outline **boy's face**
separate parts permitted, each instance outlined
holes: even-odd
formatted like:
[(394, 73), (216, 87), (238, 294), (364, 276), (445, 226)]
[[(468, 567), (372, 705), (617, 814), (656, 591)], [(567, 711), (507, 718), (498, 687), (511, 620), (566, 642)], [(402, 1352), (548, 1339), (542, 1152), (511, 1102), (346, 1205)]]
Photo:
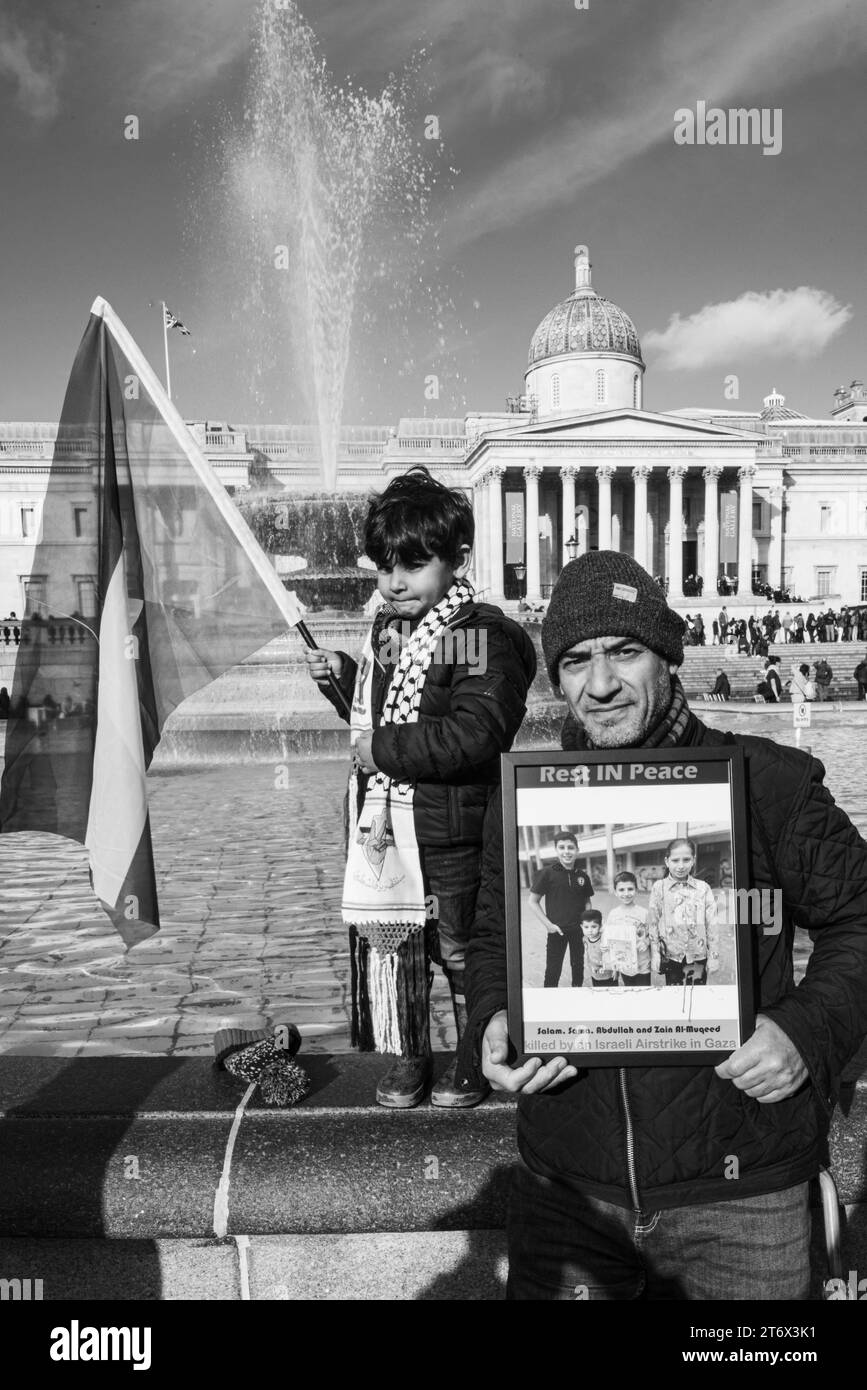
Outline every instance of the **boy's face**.
[(555, 847), (558, 858), (562, 866), (566, 868), (571, 868), (574, 864), (577, 854), (577, 846), (573, 841), (567, 840), (557, 841)]
[(670, 855), (666, 858), (665, 862), (672, 877), (679, 880), (685, 880), (692, 871), (694, 864), (694, 857), (688, 845), (683, 844), (675, 846)]
[(625, 905), (631, 905), (634, 901), (636, 894), (636, 889), (633, 883), (626, 881), (621, 881), (615, 887), (615, 894), (620, 901)]
[(462, 577), (468, 570), (470, 554), (469, 547), (463, 547), (463, 557), (457, 565), (435, 556), (422, 563), (407, 565), (396, 562), (391, 568), (378, 568), (377, 573), (377, 584), (380, 593), (387, 602), (393, 605), (400, 617), (412, 621), (420, 620), (444, 597), (456, 577)]
[(592, 920), (586, 920), (582, 922), (582, 932), (585, 940), (593, 944), (600, 939), (602, 930), (602, 924), (594, 919)]

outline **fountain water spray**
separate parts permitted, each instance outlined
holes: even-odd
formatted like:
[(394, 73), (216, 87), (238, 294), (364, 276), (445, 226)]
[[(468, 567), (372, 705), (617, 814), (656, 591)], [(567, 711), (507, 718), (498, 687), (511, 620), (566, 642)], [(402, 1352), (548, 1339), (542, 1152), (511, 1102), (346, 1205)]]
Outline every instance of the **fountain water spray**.
[(379, 226), (395, 218), (407, 225), (425, 204), (428, 175), (420, 144), (410, 128), (403, 84), (393, 78), (379, 97), (370, 97), (347, 82), (337, 86), (317, 48), (315, 36), (291, 0), (284, 8), (265, 2), (258, 13), (253, 65), (243, 127), (230, 142), (229, 157), (235, 207), (242, 209), (245, 236), (256, 268), (256, 295), (267, 312), (277, 297), (288, 322), (296, 368), (317, 422), (325, 489), (336, 489), (340, 428), (353, 320), (365, 255)]

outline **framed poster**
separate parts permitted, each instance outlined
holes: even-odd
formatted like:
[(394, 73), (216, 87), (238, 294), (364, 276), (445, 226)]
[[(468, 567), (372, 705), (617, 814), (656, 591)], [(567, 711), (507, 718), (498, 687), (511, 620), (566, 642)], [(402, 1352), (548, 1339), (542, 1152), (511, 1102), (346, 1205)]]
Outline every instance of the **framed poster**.
[(510, 1037), (520, 1055), (564, 1055), (581, 1066), (662, 1063), (717, 1064), (751, 1035), (754, 1025), (752, 933), (779, 929), (777, 914), (769, 912), (768, 893), (751, 892), (747, 883), (746, 804), (742, 750), (729, 745), (718, 748), (509, 753), (502, 758)]

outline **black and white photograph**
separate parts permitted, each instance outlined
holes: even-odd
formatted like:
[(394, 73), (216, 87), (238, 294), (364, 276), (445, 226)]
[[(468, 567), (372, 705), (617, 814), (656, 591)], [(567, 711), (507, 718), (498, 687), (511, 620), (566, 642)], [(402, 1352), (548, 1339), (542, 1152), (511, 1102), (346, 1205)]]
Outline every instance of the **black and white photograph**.
[(585, 1301), (666, 1302), (665, 1320), (633, 1341), (662, 1377), (699, 1341), (698, 1317), (670, 1338), (680, 1304), (855, 1300), (867, 1289), (867, 187), (867, 3), (849, 0), (0, 0), (0, 1304), (69, 1305), (44, 1364), (115, 1360), (163, 1376), (170, 1358), (156, 1319), (182, 1321), (197, 1375), (247, 1348), (244, 1302)]
[[(610, 1051), (632, 1054), (643, 1064), (651, 1054), (694, 1056), (733, 1051), (745, 1037), (751, 985), (742, 975), (750, 968), (749, 924), (743, 921), (736, 881), (735, 825), (742, 816), (741, 770), (725, 760), (679, 758), (627, 763), (614, 756), (605, 761), (550, 764), (542, 755), (507, 755), (506, 805), (514, 803), (519, 930), (508, 924), (515, 971), (520, 979), (521, 1022), (513, 1021), (513, 1038), (521, 1051), (596, 1055), (610, 1064)], [(509, 822), (507, 848), (514, 836)], [(758, 916), (752, 928), (764, 929)]]

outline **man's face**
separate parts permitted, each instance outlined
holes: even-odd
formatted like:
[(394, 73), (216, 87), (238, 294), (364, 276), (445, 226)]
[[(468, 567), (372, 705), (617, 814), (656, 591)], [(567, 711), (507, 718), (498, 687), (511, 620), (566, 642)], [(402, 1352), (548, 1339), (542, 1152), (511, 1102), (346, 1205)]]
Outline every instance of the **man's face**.
[(577, 845), (572, 840), (562, 840), (555, 843), (555, 848), (559, 861), (563, 867), (569, 869), (574, 865), (577, 854)]
[(671, 700), (671, 676), (678, 668), (636, 640), (622, 637), (598, 637), (575, 644), (560, 657), (559, 682), (572, 714), (595, 746), (601, 748), (636, 747), (664, 714)]
[(635, 901), (636, 889), (633, 883), (626, 881), (622, 881), (616, 885), (614, 890), (617, 897), (625, 906), (630, 905)]

